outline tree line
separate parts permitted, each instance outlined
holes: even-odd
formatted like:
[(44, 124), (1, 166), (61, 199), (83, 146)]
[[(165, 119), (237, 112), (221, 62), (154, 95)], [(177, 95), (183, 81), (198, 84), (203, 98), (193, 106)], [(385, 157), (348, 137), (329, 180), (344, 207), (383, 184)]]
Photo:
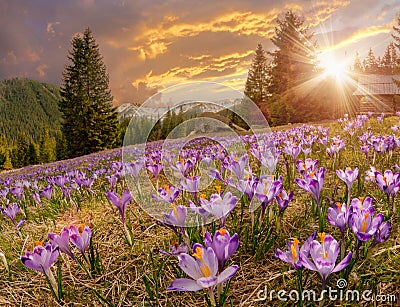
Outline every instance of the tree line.
[[(252, 63), (249, 69), (244, 91), (247, 96), (254, 101), (272, 125), (279, 125), (296, 122), (308, 122), (336, 118), (354, 108), (355, 100), (350, 96), (356, 88), (350, 83), (346, 89), (340, 89), (333, 78), (320, 78), (322, 71), (317, 57), (318, 51), (318, 43), (313, 38), (313, 33), (309, 32), (310, 27), (305, 23), (305, 19), (291, 10), (287, 10), (282, 17), (277, 19), (274, 34), (271, 41), (276, 48), (272, 51), (265, 51), (261, 43), (257, 45)], [(389, 44), (382, 58), (375, 58), (371, 48), (365, 60), (361, 60), (357, 52), (353, 69), (350, 73), (349, 77), (357, 78), (357, 73), (377, 73), (394, 74), (399, 72), (400, 64), (399, 60), (400, 50), (400, 17), (398, 17), (398, 26), (394, 26), (393, 42)], [(345, 91), (343, 99), (338, 99), (339, 90)]]

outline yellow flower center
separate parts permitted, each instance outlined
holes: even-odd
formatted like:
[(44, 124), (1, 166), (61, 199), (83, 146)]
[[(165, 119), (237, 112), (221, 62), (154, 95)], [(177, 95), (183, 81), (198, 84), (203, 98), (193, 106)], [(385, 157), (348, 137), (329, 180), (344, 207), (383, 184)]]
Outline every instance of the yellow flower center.
[(325, 238), (326, 236), (324, 232), (320, 233), (318, 233), (318, 236), (320, 239), (321, 240), (322, 252), (320, 253), (324, 259), (328, 258), (328, 251), (325, 250), (325, 244), (324, 246)]
[(238, 162), (239, 158), (238, 157), (234, 157), (234, 161)]
[(200, 193), (200, 198), (205, 199), (206, 198), (206, 194), (202, 193), (201, 195)]
[(196, 252), (192, 254), (192, 256), (198, 259), (201, 263), (200, 267), (199, 267), (201, 271), (205, 277), (209, 277), (211, 275), (209, 267), (204, 263), (203, 256), (203, 252), (201, 248), (200, 247), (196, 247)]
[(219, 185), (217, 185), (216, 188), (217, 193), (220, 194), (221, 192), (221, 186)]
[(227, 232), (228, 231), (224, 228), (221, 228), (219, 231), (220, 235), (224, 236)]
[(367, 224), (367, 218), (369, 217), (369, 213), (364, 213), (364, 221), (361, 228), (361, 232), (366, 232)]
[(78, 228), (79, 233), (81, 236), (84, 230), (85, 226), (84, 224), (80, 224)]
[(164, 187), (168, 195), (171, 195), (171, 193), (169, 185), (165, 185), (165, 187)]
[(171, 205), (171, 207), (173, 210), (174, 214), (177, 220), (179, 217), (176, 206), (173, 202)]
[(337, 202), (336, 205), (339, 209), (340, 211), (342, 207), (342, 203)]
[(298, 246), (299, 242), (300, 241), (296, 238), (294, 238), (292, 242), (291, 249), (292, 256), (294, 261), (296, 261), (298, 256), (296, 248)]
[(314, 179), (315, 177), (315, 176), (314, 172), (311, 172), (310, 171), (309, 176)]
[(35, 241), (35, 246), (42, 246), (44, 242), (45, 241)]

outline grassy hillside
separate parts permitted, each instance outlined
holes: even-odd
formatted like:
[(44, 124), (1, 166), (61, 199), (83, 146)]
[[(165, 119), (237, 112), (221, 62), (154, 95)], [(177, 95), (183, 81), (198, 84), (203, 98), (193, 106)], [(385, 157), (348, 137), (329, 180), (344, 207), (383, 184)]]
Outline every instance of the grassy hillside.
[(0, 133), (6, 137), (9, 144), (14, 144), (19, 132), (21, 131), (35, 142), (38, 142), (42, 128), (46, 127), (52, 134), (59, 129), (61, 114), (58, 109), (58, 103), (60, 96), (58, 87), (48, 84), (26, 79), (16, 79), (0, 81)]

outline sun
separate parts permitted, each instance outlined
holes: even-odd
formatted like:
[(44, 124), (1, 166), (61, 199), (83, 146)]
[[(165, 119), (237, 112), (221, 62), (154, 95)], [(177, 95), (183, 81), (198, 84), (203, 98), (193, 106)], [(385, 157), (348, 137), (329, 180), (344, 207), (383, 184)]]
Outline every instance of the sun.
[(346, 62), (342, 60), (336, 58), (334, 54), (327, 52), (326, 53), (322, 53), (317, 56), (319, 64), (318, 66), (322, 69), (322, 76), (325, 77), (332, 77), (336, 79), (338, 81), (343, 81), (348, 77), (348, 73), (347, 66)]

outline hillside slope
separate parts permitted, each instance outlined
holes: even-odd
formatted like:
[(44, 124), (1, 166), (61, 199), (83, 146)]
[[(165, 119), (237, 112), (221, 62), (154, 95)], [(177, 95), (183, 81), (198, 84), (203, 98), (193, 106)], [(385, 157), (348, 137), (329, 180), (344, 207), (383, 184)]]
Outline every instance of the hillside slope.
[(32, 138), (36, 142), (39, 140), (41, 131), (45, 126), (53, 135), (60, 127), (61, 114), (58, 108), (58, 102), (60, 99), (60, 93), (58, 87), (49, 84), (31, 80), (14, 78), (8, 80), (0, 81), (0, 134), (5, 135), (9, 144), (14, 143), (19, 132), (23, 131), (25, 135)]

